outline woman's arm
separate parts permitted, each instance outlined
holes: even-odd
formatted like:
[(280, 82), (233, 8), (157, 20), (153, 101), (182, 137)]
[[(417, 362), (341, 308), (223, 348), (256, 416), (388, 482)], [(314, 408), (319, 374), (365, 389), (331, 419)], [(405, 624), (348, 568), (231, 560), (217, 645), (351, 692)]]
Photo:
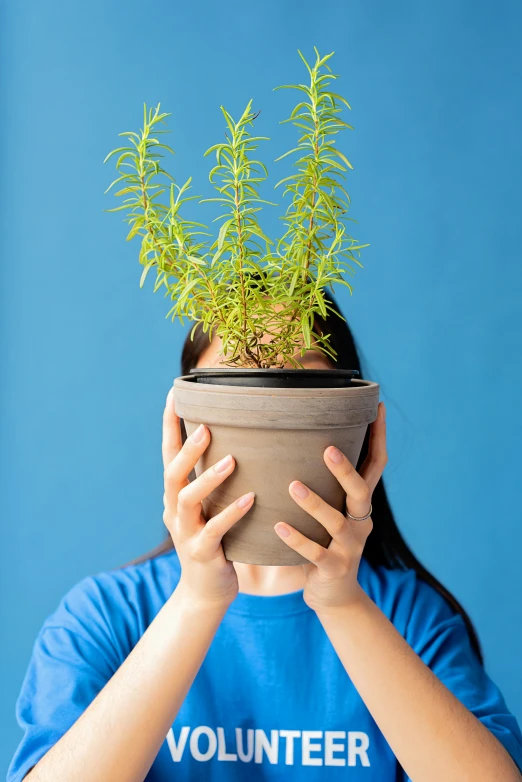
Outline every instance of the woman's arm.
[(175, 413), (173, 395), (170, 391), (163, 416), (164, 511), (163, 519), (173, 539), (182, 568), (182, 574), (177, 587), (123, 663), (72, 726), (48, 751), (26, 777), (31, 782), (143, 782), (191, 686), (226, 610), (238, 593), (237, 576), (232, 562), (226, 560), (221, 543), (222, 537), (252, 506), (254, 495), (251, 491), (207, 521), (203, 516), (201, 502), (235, 470), (235, 460), (231, 457), (223, 459), (191, 482), (188, 477), (210, 442), (210, 431), (202, 424), (183, 444), (179, 418)]
[(318, 616), (350, 678), (403, 768), (412, 780), (422, 782), (520, 782), (521, 776), (510, 756), (499, 741), (447, 688), (424, 663), (373, 601), (361, 590), (359, 597), (349, 604), (317, 611)]
[(369, 711), (409, 777), (416, 782), (520, 782), (521, 776), (510, 756), (499, 741), (450, 691), (424, 663), (383, 613), (360, 587), (357, 577), (360, 560), (373, 524), (368, 512), (372, 495), (387, 462), (384, 407), (381, 401), (377, 420), (372, 424), (368, 456), (359, 473), (344, 455), (331, 445), (324, 451), (325, 463), (345, 489), (347, 512), (361, 520), (352, 520), (323, 501), (319, 496), (296, 480), (289, 485), (290, 494), (302, 508), (323, 524), (332, 538), (329, 548), (322, 547), (285, 523), (279, 523), (274, 527), (289, 546), (303, 555), (309, 562), (303, 566), (307, 575), (303, 598), (316, 612), (342, 663)]
[(198, 600), (180, 581), (175, 590), (124, 662), (75, 723), (46, 754), (26, 777), (31, 782), (54, 782), (61, 780), (76, 782), (143, 782), (181, 706), (206, 654), (227, 607)]

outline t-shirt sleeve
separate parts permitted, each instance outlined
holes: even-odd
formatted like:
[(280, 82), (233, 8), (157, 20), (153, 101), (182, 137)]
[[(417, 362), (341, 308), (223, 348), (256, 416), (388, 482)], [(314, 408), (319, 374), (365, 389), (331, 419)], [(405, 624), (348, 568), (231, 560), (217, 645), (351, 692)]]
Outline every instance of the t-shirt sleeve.
[(46, 619), (35, 640), (29, 663), (16, 704), (16, 718), (24, 734), (9, 767), (6, 782), (20, 782), (53, 745), (67, 732), (113, 675), (121, 663), (121, 657), (111, 632), (110, 622), (99, 585), (93, 577), (88, 577), (74, 586), (61, 601), (56, 611)]
[(471, 644), (470, 637), (463, 619), (438, 592), (425, 582), (416, 579), (410, 615), (405, 636), (409, 644), (425, 663), (451, 692), (479, 719), (502, 744), (522, 772), (522, 735), (515, 716), (510, 712), (500, 690), (486, 672)]

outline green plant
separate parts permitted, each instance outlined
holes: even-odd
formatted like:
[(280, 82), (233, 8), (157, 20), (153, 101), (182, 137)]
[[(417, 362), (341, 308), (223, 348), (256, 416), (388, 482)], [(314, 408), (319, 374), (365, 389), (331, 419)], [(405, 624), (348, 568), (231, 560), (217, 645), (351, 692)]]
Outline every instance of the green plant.
[[(350, 126), (339, 117), (343, 104), (351, 108), (345, 99), (327, 88), (331, 80), (337, 78), (326, 63), (334, 53), (321, 57), (315, 48), (316, 60), (312, 67), (298, 51), (309, 73), (311, 83), (277, 87), (295, 89), (304, 94), (285, 122), (291, 122), (301, 133), (296, 147), (275, 160), (297, 154), (293, 172), (274, 186), (284, 185), (284, 196), (291, 195), (283, 220), (286, 230), (276, 242), (264, 233), (257, 218), (263, 204), (277, 206), (259, 196), (259, 185), (268, 177), (266, 166), (251, 155), (266, 137), (250, 134), (256, 118), (250, 100), (237, 123), (221, 105), (227, 128), (226, 141), (210, 147), (204, 154), (216, 153), (216, 164), (208, 175), (219, 195), (211, 199), (190, 195), (191, 177), (181, 186), (159, 165), (160, 150), (174, 151), (155, 137), (167, 132), (156, 127), (171, 115), (145, 107), (142, 134), (127, 131), (118, 135), (127, 135), (132, 146), (112, 150), (103, 162), (119, 152), (116, 169), (131, 168), (112, 182), (105, 192), (119, 182), (126, 183), (114, 196), (129, 195), (120, 206), (105, 211), (127, 210), (131, 227), (126, 240), (142, 236), (139, 260), (144, 267), (140, 282), (141, 288), (150, 269), (156, 267), (155, 292), (163, 285), (174, 304), (166, 317), (202, 322), (204, 329), (220, 336), (229, 366), (280, 367), (288, 360), (292, 366), (302, 366), (294, 355), (310, 347), (313, 336), (317, 350), (336, 357), (326, 335), (312, 331), (316, 312), (326, 317), (328, 306), (321, 291), (338, 283), (354, 290), (343, 277), (345, 271), (353, 275), (362, 247), (347, 232), (347, 213), (351, 200), (342, 183), (351, 164), (335, 144), (334, 135)], [(182, 217), (182, 207), (187, 201), (200, 198), (199, 203), (214, 201), (222, 205), (219, 231), (215, 237), (206, 225)], [(168, 206), (157, 199), (169, 189)], [(171, 181), (167, 188), (159, 179), (162, 175)]]

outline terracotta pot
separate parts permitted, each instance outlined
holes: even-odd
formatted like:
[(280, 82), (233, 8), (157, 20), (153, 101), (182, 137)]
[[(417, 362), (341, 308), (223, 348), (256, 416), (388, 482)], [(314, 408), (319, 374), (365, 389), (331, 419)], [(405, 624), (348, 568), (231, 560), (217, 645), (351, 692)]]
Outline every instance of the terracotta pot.
[[(331, 505), (345, 513), (345, 495), (343, 489), (323, 462), (323, 450), (330, 445), (336, 445), (353, 464), (357, 464), (368, 425), (376, 419), (379, 400), (379, 385), (372, 381), (350, 378), (355, 372), (345, 372), (344, 385), (339, 385), (342, 370), (235, 370), (231, 368), (214, 374), (204, 369), (208, 376), (193, 374), (179, 377), (174, 380), (175, 410), (184, 421), (188, 437), (203, 422), (211, 432), (211, 441), (195, 468), (196, 476), (229, 453), (236, 459), (235, 471), (203, 502), (204, 516), (209, 519), (246, 492), (254, 491), (256, 495), (252, 509), (223, 536), (223, 549), (228, 560), (261, 565), (297, 565), (308, 561), (284, 544), (273, 528), (278, 521), (285, 521), (322, 546), (328, 546), (331, 538), (323, 526), (299, 507), (289, 494), (288, 487), (293, 480), (300, 480)], [(321, 374), (323, 387), (303, 386), (309, 376)], [(261, 373), (271, 374), (277, 386), (257, 385)], [(242, 385), (243, 379), (246, 372), (252, 375), (251, 385)]]

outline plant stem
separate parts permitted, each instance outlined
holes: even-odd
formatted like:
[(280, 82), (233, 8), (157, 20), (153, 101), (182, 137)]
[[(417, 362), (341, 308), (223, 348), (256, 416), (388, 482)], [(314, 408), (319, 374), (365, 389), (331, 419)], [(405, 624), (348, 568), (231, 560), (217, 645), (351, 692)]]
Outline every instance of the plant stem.
[[(312, 234), (314, 223), (314, 211), (316, 195), (317, 179), (317, 168), (314, 168), (313, 182), (312, 187), (312, 193), (311, 208), (309, 224), (309, 239), (307, 245), (307, 251), (302, 281), (306, 285), (307, 272), (309, 267), (312, 242), (313, 241)], [(314, 123), (314, 152), (316, 167), (319, 163), (318, 131), (319, 132), (315, 100), (312, 96), (312, 103)]]
[[(248, 359), (253, 362), (256, 367), (260, 366), (259, 357), (254, 354), (248, 346), (247, 335), (247, 319), (246, 292), (243, 265), (244, 263), (244, 246), (242, 230), (241, 214), (239, 200), (239, 182), (237, 174), (237, 159), (234, 162), (234, 183), (235, 205), (235, 213), (238, 239), (239, 257), (239, 273), (241, 292), (241, 302), (243, 313), (242, 321), (243, 341), (243, 352)], [(236, 146), (234, 143), (234, 152), (236, 152)]]

